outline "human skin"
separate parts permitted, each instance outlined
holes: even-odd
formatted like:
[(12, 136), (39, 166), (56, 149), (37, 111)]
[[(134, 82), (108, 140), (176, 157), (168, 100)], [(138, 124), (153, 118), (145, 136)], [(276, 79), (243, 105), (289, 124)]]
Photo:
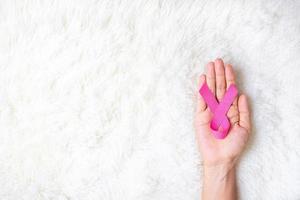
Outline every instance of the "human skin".
[[(213, 200), (217, 199), (228, 200), (232, 200), (237, 199), (236, 178), (236, 164), (238, 159), (245, 147), (249, 137), (251, 130), (250, 114), (248, 102), (246, 97), (244, 94), (238, 95), (232, 104), (227, 114), (231, 125), (228, 135), (225, 139), (217, 139), (211, 134), (210, 123), (213, 115), (200, 94), (197, 91), (197, 106), (194, 123), (196, 132), (196, 136), (203, 163), (203, 179), (202, 200)], [(206, 67), (206, 74), (202, 74), (199, 78), (198, 84), (198, 90), (205, 81), (210, 89), (216, 97), (219, 102), (222, 99), (227, 89), (230, 85), (235, 83), (235, 75), (232, 66), (229, 64), (224, 65), (223, 59), (217, 59), (213, 62), (209, 62)]]

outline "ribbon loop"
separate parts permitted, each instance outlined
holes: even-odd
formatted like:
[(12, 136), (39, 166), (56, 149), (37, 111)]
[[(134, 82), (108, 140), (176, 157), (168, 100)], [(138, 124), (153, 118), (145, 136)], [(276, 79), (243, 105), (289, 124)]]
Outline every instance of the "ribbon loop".
[(210, 127), (213, 135), (218, 139), (224, 139), (228, 134), (228, 132), (230, 128), (230, 123), (228, 118), (226, 115), (231, 105), (236, 97), (238, 93), (238, 91), (235, 85), (236, 84), (231, 84), (220, 103), (218, 103), (218, 102), (214, 95), (209, 89), (206, 83), (204, 83), (200, 89), (199, 92), (210, 109), (213, 114), (213, 117), (210, 123)]

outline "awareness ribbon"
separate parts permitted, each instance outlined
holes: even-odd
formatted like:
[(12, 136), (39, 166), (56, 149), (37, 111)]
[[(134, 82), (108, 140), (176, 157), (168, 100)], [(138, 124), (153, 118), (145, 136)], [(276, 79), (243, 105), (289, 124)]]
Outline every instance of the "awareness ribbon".
[(238, 93), (237, 87), (233, 84), (230, 85), (223, 98), (218, 104), (218, 102), (214, 95), (209, 89), (206, 83), (204, 83), (200, 89), (199, 92), (210, 109), (213, 114), (213, 117), (210, 123), (210, 127), (213, 135), (218, 139), (224, 139), (228, 134), (228, 132), (230, 128), (230, 123), (228, 118), (226, 115), (231, 105), (236, 97)]

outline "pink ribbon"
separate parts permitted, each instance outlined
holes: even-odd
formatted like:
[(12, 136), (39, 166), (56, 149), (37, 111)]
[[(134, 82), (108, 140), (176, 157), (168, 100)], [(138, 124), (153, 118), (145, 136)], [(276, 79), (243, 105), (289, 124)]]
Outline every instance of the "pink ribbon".
[(226, 115), (231, 105), (236, 97), (238, 93), (238, 91), (235, 85), (236, 84), (231, 84), (220, 103), (218, 103), (218, 102), (214, 95), (209, 89), (206, 83), (204, 83), (200, 89), (199, 91), (204, 100), (207, 104), (213, 114), (213, 117), (210, 123), (210, 127), (213, 135), (218, 139), (224, 139), (228, 134), (228, 132), (230, 128), (230, 122), (227, 116)]

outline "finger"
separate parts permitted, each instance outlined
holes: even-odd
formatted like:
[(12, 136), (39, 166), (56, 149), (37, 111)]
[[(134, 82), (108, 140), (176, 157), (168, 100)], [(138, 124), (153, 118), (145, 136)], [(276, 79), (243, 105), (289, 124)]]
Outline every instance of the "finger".
[(209, 62), (207, 65), (207, 69), (206, 72), (207, 70), (206, 74), (207, 84), (212, 93), (215, 95), (215, 80), (216, 82), (215, 77), (215, 67), (213, 62)]
[(202, 96), (200, 95), (199, 90), (204, 83), (205, 83), (206, 79), (205, 75), (203, 73), (199, 78), (198, 84), (197, 99), (197, 112), (201, 112), (205, 111), (206, 107), (207, 107), (205, 102)]
[(227, 64), (226, 65), (225, 70), (225, 74), (227, 89), (228, 89), (231, 84), (235, 84), (235, 77), (234, 72), (232, 66), (233, 65)]
[(240, 95), (239, 99), (238, 100), (239, 119), (239, 125), (244, 128), (250, 133), (251, 126), (250, 117), (250, 113), (248, 101), (245, 95)]
[(216, 59), (215, 63), (216, 81), (216, 95), (218, 100), (220, 101), (223, 97), (225, 93), (226, 89), (225, 75), (224, 64), (222, 60), (223, 59)]
[(232, 105), (227, 113), (227, 115), (232, 126), (237, 125), (238, 125), (239, 119), (239, 114), (238, 109), (233, 106)]
[[(228, 64), (225, 67), (225, 75), (227, 90), (231, 84), (235, 84), (235, 76), (234, 71), (232, 67), (232, 65)], [(237, 109), (237, 98), (235, 98), (235, 100), (233, 102), (234, 107)]]

